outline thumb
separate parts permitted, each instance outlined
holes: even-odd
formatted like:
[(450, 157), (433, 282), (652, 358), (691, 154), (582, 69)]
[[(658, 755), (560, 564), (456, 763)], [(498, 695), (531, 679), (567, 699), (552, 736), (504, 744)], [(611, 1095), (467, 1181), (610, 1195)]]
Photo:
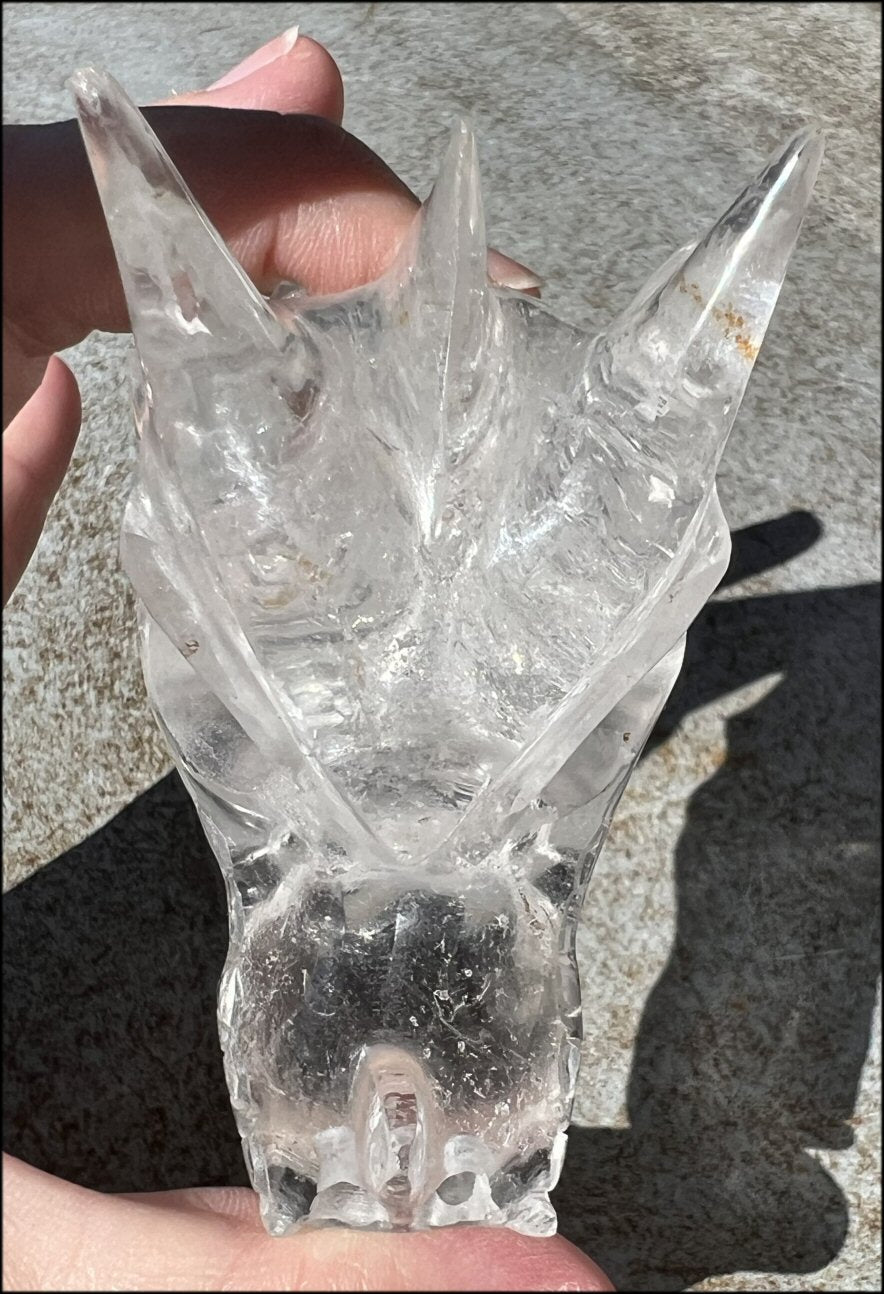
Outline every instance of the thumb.
[(55, 355), (49, 360), (41, 383), (3, 432), (2, 445), (3, 547), (3, 605), (7, 602), (34, 550), (50, 507), (68, 466), (80, 426), (81, 406), (76, 380), (67, 365)]

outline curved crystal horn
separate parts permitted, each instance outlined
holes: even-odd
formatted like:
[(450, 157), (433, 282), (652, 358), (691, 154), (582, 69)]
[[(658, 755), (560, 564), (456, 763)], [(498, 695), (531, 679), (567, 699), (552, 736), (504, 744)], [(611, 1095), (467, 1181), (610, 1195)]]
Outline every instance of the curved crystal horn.
[(217, 355), (232, 344), (239, 349), (250, 336), (262, 348), (281, 331), (268, 305), (213, 228), (144, 117), (110, 75), (88, 67), (75, 73), (69, 82), (87, 152), (119, 266), (135, 340), (146, 368), (156, 353), (168, 357), (171, 337), (177, 333), (186, 356)]
[(645, 442), (677, 471), (690, 470), (708, 478), (722, 453), (778, 297), (822, 157), (823, 145), (821, 131), (811, 128), (800, 131), (779, 151), (686, 257), (676, 257), (660, 272), (603, 334), (601, 355), (609, 388), (627, 393), (642, 420), (655, 425), (653, 446)]

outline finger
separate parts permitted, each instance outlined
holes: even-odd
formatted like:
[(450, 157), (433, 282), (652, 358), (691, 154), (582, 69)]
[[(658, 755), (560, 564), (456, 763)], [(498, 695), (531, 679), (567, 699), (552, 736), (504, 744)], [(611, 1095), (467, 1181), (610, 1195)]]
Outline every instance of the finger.
[[(323, 46), (293, 27), (257, 50), (205, 90), (174, 95), (158, 102), (164, 105), (183, 105), (254, 109), (321, 116), (338, 124), (343, 120), (344, 88), (340, 72), (333, 58)], [(497, 251), (489, 249), (488, 271), (493, 282), (539, 296), (540, 280), (533, 272)]]
[(79, 429), (81, 413), (79, 392), (73, 374), (57, 356), (51, 356), (39, 387), (5, 430), (2, 437), (3, 549), (3, 600), (4, 606), (33, 553), (51, 503), (67, 469)]
[[(208, 107), (237, 107), (319, 115), (339, 123), (343, 108), (343, 87), (338, 67), (323, 46), (307, 37), (298, 37), (296, 27), (257, 50), (207, 90), (180, 95), (165, 102)], [(42, 348), (30, 346), (28, 355), (17, 342), (24, 315), (14, 302), (3, 301), (15, 324), (4, 323), (4, 361), (5, 376), (3, 409), (4, 427), (40, 384), (50, 350), (64, 348), (68, 338), (60, 335), (55, 346), (48, 339)], [(21, 264), (10, 260), (3, 265), (7, 284), (14, 284), (21, 275)], [(18, 202), (28, 191), (13, 167), (9, 173), (14, 190), (18, 181)], [(59, 199), (57, 177), (51, 177), (54, 186), (53, 203), (58, 211)], [(11, 202), (11, 224), (15, 223), (17, 202)], [(39, 337), (41, 329), (30, 324), (32, 337)], [(68, 221), (71, 213), (60, 208), (61, 219)], [(40, 153), (37, 149), (36, 166), (41, 166)], [(48, 155), (44, 160), (50, 165), (54, 159)], [(45, 141), (46, 133), (41, 131), (38, 138)], [(39, 257), (41, 248), (31, 248)]]
[[(326, 119), (229, 109), (220, 118), (218, 109), (163, 106), (144, 113), (208, 215), (252, 278), (266, 291), (282, 279), (294, 279), (313, 292), (337, 292), (373, 280), (389, 266), (418, 207), (418, 200), (381, 159), (348, 133)], [(71, 346), (94, 328), (125, 332), (129, 323), (108, 233), (75, 122), (41, 127), (16, 127), (5, 141), (5, 288), (7, 312), (54, 351)], [(495, 261), (495, 278), (524, 290), (531, 273), (514, 262)]]
[[(282, 1240), (269, 1237), (259, 1225), (255, 1195), (244, 1190), (211, 1190), (163, 1193), (146, 1197), (101, 1195), (60, 1181), (5, 1156), (4, 1288), (78, 1290), (112, 1288), (166, 1290), (262, 1289), (469, 1290), (609, 1290), (613, 1288), (599, 1268), (563, 1238), (529, 1238), (503, 1229), (461, 1228), (392, 1235), (335, 1229), (307, 1230)], [(54, 1221), (49, 1232), (39, 1222), (49, 1216)]]
[(543, 284), (542, 278), (526, 266), (494, 249), (489, 248), (488, 257), (488, 275), (495, 284), (505, 287), (539, 298)]
[(250, 109), (316, 115), (340, 124), (343, 115), (344, 95), (342, 78), (334, 59), (322, 45), (306, 36), (299, 35), (297, 27), (293, 27), (252, 53), (232, 70), (204, 90), (177, 94), (159, 102), (166, 104)]
[[(202, 206), (249, 273), (262, 287), (282, 278), (293, 278), (315, 291), (367, 281), (390, 261), (417, 206), (416, 199), (374, 153), (333, 123), (321, 117), (281, 115), (250, 110), (163, 106), (145, 109), (145, 115)], [(32, 338), (39, 337), (53, 352), (74, 344), (92, 330), (125, 331), (128, 325), (126, 307), (109, 236), (76, 122), (12, 129), (5, 139), (4, 311)]]
[[(340, 72), (333, 58), (323, 46), (293, 27), (253, 53), (206, 90), (172, 96), (159, 102), (166, 105), (184, 105), (258, 109), (280, 112), (316, 115), (341, 124), (344, 106), (344, 88)], [(495, 250), (489, 249), (488, 271), (493, 282), (539, 296), (540, 279), (530, 270)]]

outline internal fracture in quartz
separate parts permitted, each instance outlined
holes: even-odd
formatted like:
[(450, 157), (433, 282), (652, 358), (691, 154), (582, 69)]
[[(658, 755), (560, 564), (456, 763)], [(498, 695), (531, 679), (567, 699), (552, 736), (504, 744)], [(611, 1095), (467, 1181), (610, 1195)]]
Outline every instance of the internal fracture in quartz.
[(821, 155), (819, 136), (805, 131), (786, 145), (696, 246), (680, 250), (603, 334), (593, 338), (553, 318), (537, 301), (489, 284), (475, 144), (467, 128), (456, 128), (438, 180), (394, 266), (379, 282), (333, 298), (312, 299), (294, 289), (265, 301), (226, 250), (142, 117), (110, 78), (87, 70), (72, 81), (85, 140), (119, 262), (137, 348), (138, 474), (123, 524), (122, 560), (138, 594), (146, 686), (227, 881), (231, 944), (219, 994), (220, 1031), (232, 1100), (266, 1225), (277, 1235), (303, 1220), (406, 1229), (475, 1221), (546, 1235), (556, 1228), (549, 1196), (561, 1166), (578, 1062), (582, 1018), (573, 943), (580, 904), (618, 799), (680, 667), (685, 632), (726, 569), (730, 545), (714, 475), (783, 279)]

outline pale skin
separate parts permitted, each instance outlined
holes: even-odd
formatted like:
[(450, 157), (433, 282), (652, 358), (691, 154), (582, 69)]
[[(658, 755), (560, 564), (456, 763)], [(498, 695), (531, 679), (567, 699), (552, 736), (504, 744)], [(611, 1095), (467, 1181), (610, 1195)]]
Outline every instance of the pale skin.
[[(6, 1290), (612, 1290), (601, 1270), (564, 1238), (531, 1239), (503, 1229), (457, 1228), (403, 1235), (308, 1229), (287, 1239), (271, 1239), (261, 1227), (255, 1194), (240, 1188), (199, 1188), (138, 1195), (109, 1195), (88, 1191), (4, 1155), (3, 1285)], [(325, 48), (305, 37), (282, 36), (257, 51), (209, 89), (176, 96), (150, 119), (221, 234), (262, 290), (290, 278), (315, 291), (337, 291), (374, 279), (388, 266), (416, 209), (417, 199), (379, 158), (341, 128), (343, 88), (339, 70)], [(26, 568), (69, 462), (81, 424), (80, 398), (75, 377), (55, 352), (75, 344), (94, 330), (126, 331), (127, 317), (120, 282), (75, 124), (4, 128), (4, 267), (3, 604)], [(536, 292), (538, 278), (510, 258), (491, 252), (488, 272), (501, 284)]]

